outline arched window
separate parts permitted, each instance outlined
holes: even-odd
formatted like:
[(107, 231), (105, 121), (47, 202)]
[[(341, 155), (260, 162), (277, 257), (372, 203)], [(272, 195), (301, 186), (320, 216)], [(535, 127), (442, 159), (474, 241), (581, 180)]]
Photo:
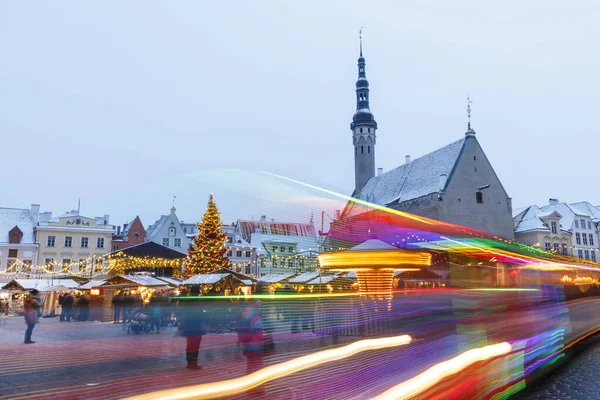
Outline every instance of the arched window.
[(361, 145), (361, 154), (364, 154), (364, 147), (365, 146)]
[(370, 144), (368, 147), (368, 152), (370, 155)]
[(484, 203), (483, 202), (483, 192), (479, 191), (477, 191), (476, 194), (476, 202), (480, 204)]

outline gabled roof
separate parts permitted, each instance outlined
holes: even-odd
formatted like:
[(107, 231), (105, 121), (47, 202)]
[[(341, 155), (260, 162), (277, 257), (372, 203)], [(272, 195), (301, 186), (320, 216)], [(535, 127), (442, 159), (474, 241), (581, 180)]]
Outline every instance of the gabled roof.
[(156, 277), (156, 279), (158, 279), (167, 283), (173, 286), (180, 286), (183, 282), (183, 280), (178, 278), (168, 277)]
[(0, 243), (9, 243), (9, 232), (16, 226), (20, 229), (23, 234), (21, 239), (21, 243), (33, 244), (35, 243), (34, 234), (34, 230), (35, 224), (31, 217), (30, 210), (28, 209), (6, 208), (0, 208)]
[(585, 201), (581, 202), (573, 203), (572, 206), (591, 216), (592, 216), (593, 219), (597, 219), (600, 220), (600, 210), (597, 206), (593, 206), (590, 202)]
[(542, 221), (538, 216), (538, 215), (543, 213), (541, 209), (534, 205), (527, 208), (521, 219), (518, 224), (515, 228), (514, 233), (520, 233), (534, 231), (541, 231), (550, 232), (550, 230)]
[[(451, 177), (452, 173), (466, 141), (466, 137), (459, 140), (387, 172), (369, 179), (362, 189), (353, 196), (358, 199), (381, 205), (387, 205), (393, 202), (400, 202), (414, 199), (444, 190)], [(446, 175), (446, 185), (440, 187), (440, 175)]]
[(129, 223), (128, 223), (124, 230), (122, 232), (122, 236), (127, 236), (131, 227), (137, 219), (142, 227), (143, 229), (143, 224), (142, 224), (140, 219), (139, 216), (137, 216)]
[(168, 215), (161, 215), (161, 217), (156, 221), (152, 224), (150, 225), (146, 231), (146, 235), (148, 239), (151, 239), (155, 237), (159, 232), (162, 227), (166, 222), (168, 218)]
[(575, 206), (563, 202), (561, 203), (552, 204), (541, 207), (542, 212), (558, 211), (562, 215), (561, 222), (561, 227), (565, 230), (572, 230), (573, 222), (576, 216), (590, 217), (590, 215)]

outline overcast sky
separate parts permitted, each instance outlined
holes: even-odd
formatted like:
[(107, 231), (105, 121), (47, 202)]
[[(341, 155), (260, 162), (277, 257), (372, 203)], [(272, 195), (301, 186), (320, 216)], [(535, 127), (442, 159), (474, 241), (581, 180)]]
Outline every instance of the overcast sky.
[(270, 212), (267, 204), (246, 199), (277, 198), (270, 187), (238, 179), (222, 180), (215, 170), (228, 169), (230, 179), (238, 170), (264, 170), (349, 194), (354, 184), (353, 151), (349, 126), (355, 107), (354, 85), (357, 77), (358, 30), (364, 26), (364, 51), (371, 90), (371, 108), (379, 125), (375, 165), (388, 170), (402, 163), (406, 153), (415, 158), (461, 138), (466, 130), (466, 96), (473, 98), (473, 128), (516, 207), (545, 203), (549, 197), (600, 204), (598, 181), (600, 62), (600, 4), (596, 1), (505, 1), (494, 4), (478, 1), (286, 1), (67, 1), (37, 2), (0, 0), (0, 147), (1, 207), (28, 207), (31, 202), (57, 214), (75, 208), (80, 197), (84, 216), (111, 214), (111, 222), (121, 224), (139, 214), (146, 226), (170, 209), (174, 192), (180, 220), (197, 220), (203, 212), (209, 191), (213, 191), (226, 222)]

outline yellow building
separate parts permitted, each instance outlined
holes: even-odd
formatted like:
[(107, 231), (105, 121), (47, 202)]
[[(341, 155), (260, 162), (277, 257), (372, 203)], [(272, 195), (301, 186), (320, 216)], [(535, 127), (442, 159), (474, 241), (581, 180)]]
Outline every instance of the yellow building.
[(76, 210), (61, 216), (51, 219), (51, 213), (41, 213), (40, 221), (36, 229), (36, 241), (39, 245), (37, 265), (46, 265), (48, 269), (58, 272), (62, 271), (67, 274), (72, 273), (81, 273), (87, 276), (106, 275), (106, 266), (102, 262), (102, 256), (110, 252), (113, 226), (109, 224), (109, 214), (102, 217), (91, 218), (82, 216)]

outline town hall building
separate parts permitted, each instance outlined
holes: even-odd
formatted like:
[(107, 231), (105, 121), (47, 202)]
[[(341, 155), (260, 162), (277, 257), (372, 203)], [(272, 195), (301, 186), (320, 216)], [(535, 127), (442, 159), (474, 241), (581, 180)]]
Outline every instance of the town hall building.
[[(352, 196), (358, 199), (425, 217), (484, 230), (507, 239), (514, 238), (511, 200), (478, 141), (469, 121), (467, 130), (462, 138), (412, 161), (408, 155), (404, 164), (384, 173), (379, 168), (376, 175), (375, 166), (376, 132), (378, 127), (370, 107), (369, 83), (366, 77), (365, 62), (361, 42), (358, 64), (358, 79), (356, 83), (356, 110), (351, 125), (353, 147), (355, 162), (355, 189)], [(345, 213), (351, 211), (347, 208)]]

